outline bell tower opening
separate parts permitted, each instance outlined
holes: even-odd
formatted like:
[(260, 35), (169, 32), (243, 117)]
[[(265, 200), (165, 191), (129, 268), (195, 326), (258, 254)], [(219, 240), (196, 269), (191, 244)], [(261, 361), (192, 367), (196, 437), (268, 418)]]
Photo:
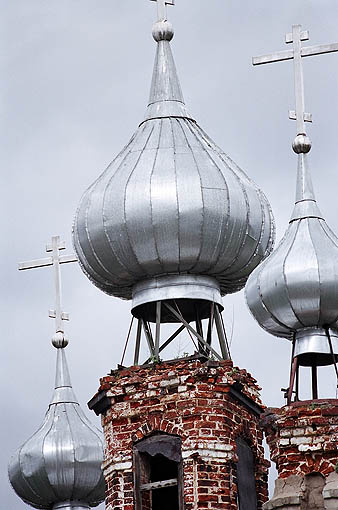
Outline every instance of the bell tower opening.
[(183, 510), (182, 464), (181, 451), (181, 440), (177, 437), (164, 434), (158, 434), (145, 439), (136, 444), (134, 448), (134, 462), (135, 492), (136, 510)]

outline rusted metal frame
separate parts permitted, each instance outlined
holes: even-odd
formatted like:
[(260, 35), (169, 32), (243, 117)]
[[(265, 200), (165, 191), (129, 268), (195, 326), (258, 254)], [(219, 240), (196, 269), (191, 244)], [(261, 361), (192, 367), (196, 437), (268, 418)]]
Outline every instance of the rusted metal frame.
[[(285, 392), (284, 396), (287, 400), (287, 403), (291, 402), (294, 382), (293, 383), (291, 389), (290, 387), (291, 385), (292, 375), (294, 364), (294, 355), (295, 351), (296, 339), (295, 332), (293, 333), (292, 346), (292, 350), (290, 366), (290, 373), (289, 386), (287, 389), (283, 388), (281, 390)], [(296, 373), (298, 370), (298, 365), (297, 363), (297, 368)]]
[(156, 324), (155, 343), (155, 356), (156, 360), (159, 360), (160, 337), (161, 319), (161, 308), (162, 304), (161, 301), (157, 301), (156, 304)]
[(178, 478), (174, 478), (174, 479), (165, 480), (163, 481), (159, 481), (140, 485), (140, 490), (143, 491), (157, 489), (169, 487), (178, 485)]
[(146, 338), (151, 356), (154, 357), (155, 357), (155, 348), (152, 336), (151, 330), (148, 323), (143, 319), (141, 319), (143, 328), (145, 333)]
[(129, 341), (132, 328), (134, 320), (134, 319), (133, 315), (132, 317), (129, 329), (127, 336), (127, 337), (124, 348), (121, 361), (121, 366), (123, 365), (124, 359), (126, 352)]
[(229, 360), (230, 358), (230, 354), (227, 348), (226, 334), (225, 331), (223, 324), (221, 320), (221, 314), (219, 308), (219, 307), (216, 303), (215, 308), (215, 320), (216, 328), (223, 359), (225, 360)]
[(140, 346), (141, 340), (142, 326), (142, 322), (139, 318), (137, 326), (136, 340), (134, 356), (134, 364), (135, 366), (139, 365), (139, 360)]
[(298, 402), (299, 400), (299, 378), (300, 380), (299, 372), (300, 368), (298, 362), (296, 374), (295, 392), (295, 401)]
[(334, 368), (335, 370), (337, 381), (338, 384), (338, 372), (336, 356), (335, 356), (332, 343), (331, 337), (328, 328), (325, 328), (325, 331), (328, 339), (330, 351), (332, 356)]
[(316, 365), (312, 365), (311, 370), (312, 388), (312, 396), (313, 400), (317, 400), (318, 398), (318, 382), (317, 371), (317, 367)]
[(210, 317), (208, 326), (207, 339), (207, 343), (210, 347), (212, 340), (212, 334), (214, 323), (214, 315), (215, 305), (212, 301), (211, 306), (210, 313)]
[(164, 306), (178, 319), (184, 324), (188, 331), (189, 331), (199, 340), (200, 340), (203, 345), (220, 361), (222, 360), (221, 356), (210, 346), (207, 343), (187, 321), (168, 303), (164, 302)]
[[(161, 352), (186, 328), (184, 327), (186, 326), (182, 325), (160, 346), (159, 351), (160, 352)], [(151, 358), (148, 358), (144, 363), (144, 365), (148, 364), (151, 360)]]
[(290, 376), (290, 384), (288, 389), (287, 398), (287, 405), (290, 405), (292, 401), (293, 388), (294, 386), (295, 378), (298, 366), (298, 359), (296, 356), (293, 360), (292, 365)]

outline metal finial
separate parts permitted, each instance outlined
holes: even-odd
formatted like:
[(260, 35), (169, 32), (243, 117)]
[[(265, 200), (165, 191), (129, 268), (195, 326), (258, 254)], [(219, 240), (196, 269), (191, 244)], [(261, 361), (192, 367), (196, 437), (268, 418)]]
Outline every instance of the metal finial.
[(296, 106), (296, 111), (289, 111), (289, 119), (297, 121), (297, 135), (293, 143), (293, 150), (298, 154), (305, 154), (309, 152), (311, 148), (311, 141), (306, 135), (305, 122), (312, 122), (312, 115), (305, 112), (303, 68), (302, 63), (302, 57), (312, 56), (322, 54), (334, 52), (338, 52), (338, 43), (308, 47), (302, 47), (302, 41), (309, 40), (309, 32), (301, 30), (301, 25), (293, 25), (292, 32), (286, 35), (285, 43), (293, 43), (293, 50), (289, 50), (257, 57), (253, 57), (253, 65), (259, 65), (293, 59), (294, 63), (295, 94)]
[(175, 0), (150, 0), (157, 2), (158, 21), (166, 21), (167, 19), (167, 5), (175, 5)]
[(69, 314), (62, 311), (61, 298), (61, 283), (60, 264), (77, 262), (77, 259), (75, 255), (66, 255), (60, 256), (59, 251), (64, 250), (65, 248), (65, 242), (60, 240), (60, 236), (53, 236), (50, 244), (46, 245), (46, 252), (51, 254), (51, 256), (47, 258), (20, 263), (18, 267), (19, 270), (24, 270), (48, 266), (53, 266), (54, 270), (55, 296), (55, 309), (49, 311), (49, 317), (55, 319), (55, 330), (56, 332), (52, 340), (53, 345), (57, 348), (67, 347), (68, 341), (65, 337), (65, 333), (63, 323), (64, 320), (69, 320)]

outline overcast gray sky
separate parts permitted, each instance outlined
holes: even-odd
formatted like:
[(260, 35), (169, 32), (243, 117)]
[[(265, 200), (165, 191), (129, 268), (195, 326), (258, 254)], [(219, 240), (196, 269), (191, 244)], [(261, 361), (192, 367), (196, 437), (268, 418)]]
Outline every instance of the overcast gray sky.
[[(7, 480), (7, 463), (10, 456), (40, 425), (51, 396), (54, 380), (55, 349), (50, 344), (54, 324), (48, 317), (48, 310), (53, 304), (52, 275), (47, 268), (21, 273), (17, 271), (17, 262), (45, 256), (45, 245), (52, 234), (60, 234), (66, 241), (71, 253), (71, 226), (75, 210), (83, 192), (128, 141), (143, 116), (147, 102), (155, 49), (150, 30), (156, 13), (156, 5), (147, 0), (0, 0), (1, 16), (1, 137), (2, 193), (0, 205), (2, 222), (1, 253), (2, 368), (0, 373), (2, 392), (0, 434), (1, 439), (0, 480), (1, 507), (7, 510), (22, 510), (26, 507), (11, 490)], [(172, 45), (187, 105), (199, 123), (219, 146), (223, 148), (264, 191), (270, 200), (276, 219), (278, 240), (284, 232), (292, 209), (297, 161), (291, 150), (291, 142), (295, 135), (295, 123), (288, 120), (288, 110), (294, 108), (292, 63), (286, 62), (255, 68), (251, 66), (251, 56), (285, 49), (284, 36), (297, 22), (310, 31), (310, 44), (338, 42), (338, 1), (332, 0), (177, 0), (175, 8), (167, 8), (177, 34)], [(87, 410), (86, 403), (96, 391), (99, 378), (119, 363), (130, 318), (130, 304), (105, 295), (91, 285), (75, 264), (63, 270), (64, 307), (72, 316), (67, 330), (71, 341), (67, 351), (75, 391), (87, 415), (99, 425), (99, 420)], [(315, 123), (308, 129), (313, 145), (310, 160), (318, 202), (331, 228), (338, 234), (337, 195), (338, 146), (337, 135), (338, 99), (338, 53), (305, 59), (306, 110), (312, 112)], [(229, 332), (234, 315), (232, 354), (236, 364), (249, 370), (260, 382), (264, 402), (270, 406), (281, 406), (284, 402), (280, 388), (288, 384), (290, 345), (263, 332), (249, 315), (242, 293), (224, 298), (226, 324)], [(322, 395), (335, 397), (333, 367), (320, 371)], [(304, 382), (302, 396), (307, 394)], [(186, 350), (185, 344), (176, 348)]]

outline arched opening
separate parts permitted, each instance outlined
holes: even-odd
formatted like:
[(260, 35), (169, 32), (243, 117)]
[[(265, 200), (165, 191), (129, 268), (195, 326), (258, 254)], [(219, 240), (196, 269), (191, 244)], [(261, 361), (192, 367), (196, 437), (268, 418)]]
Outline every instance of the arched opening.
[(182, 468), (181, 441), (178, 437), (165, 434), (157, 434), (140, 441), (134, 446), (134, 482), (135, 504), (136, 510), (183, 510), (183, 491)]

